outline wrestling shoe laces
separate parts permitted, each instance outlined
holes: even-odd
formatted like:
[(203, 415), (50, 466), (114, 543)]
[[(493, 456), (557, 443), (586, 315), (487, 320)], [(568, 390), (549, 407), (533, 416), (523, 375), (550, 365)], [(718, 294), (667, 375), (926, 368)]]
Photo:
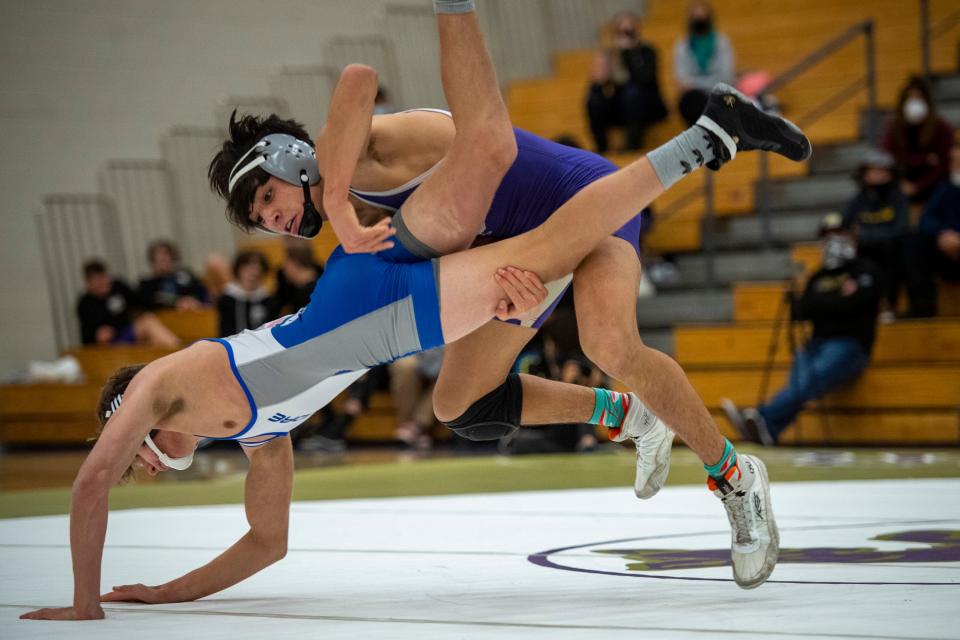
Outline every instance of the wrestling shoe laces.
[(812, 152), (811, 144), (799, 127), (783, 117), (763, 112), (754, 102), (732, 87), (721, 82), (713, 87), (706, 108), (695, 124), (703, 129), (709, 137), (716, 156), (706, 167), (716, 170), (734, 158), (738, 151), (762, 150), (777, 153), (791, 160), (799, 162), (808, 159)]
[(779, 535), (770, 503), (769, 483), (765, 467), (759, 459), (740, 454), (737, 464), (727, 471), (723, 478), (708, 478), (708, 486), (721, 501), (726, 511), (731, 528), (731, 551), (734, 579), (741, 588), (748, 589), (756, 588), (768, 579), (776, 565), (779, 552)]
[(636, 448), (636, 472), (634, 488), (636, 497), (643, 499), (650, 499), (661, 489), (669, 473), (670, 461), (674, 432), (668, 427), (644, 405), (635, 394), (625, 394), (625, 400), (628, 404), (626, 416), (620, 428), (610, 428), (609, 433), (610, 439), (616, 442), (622, 442), (629, 438), (633, 440)]

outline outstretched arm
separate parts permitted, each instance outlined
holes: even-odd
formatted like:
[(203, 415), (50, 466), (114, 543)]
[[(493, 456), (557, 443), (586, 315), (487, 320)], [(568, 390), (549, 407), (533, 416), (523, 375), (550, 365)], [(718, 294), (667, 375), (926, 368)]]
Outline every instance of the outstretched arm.
[(22, 615), (21, 619), (72, 620), (87, 620), (104, 618), (99, 596), (102, 554), (108, 515), (108, 490), (118, 482), (135, 457), (146, 435), (168, 410), (164, 408), (162, 365), (154, 364), (145, 368), (135, 376), (129, 385), (122, 404), (107, 422), (95, 446), (84, 462), (73, 485), (70, 518), (70, 539), (74, 578), (74, 601), (72, 607), (42, 609)]
[(324, 177), (323, 207), (338, 238), (347, 252), (375, 252), (393, 247), (389, 239), (393, 233), (387, 218), (371, 227), (362, 227), (349, 200), (349, 186), (361, 154), (369, 142), (370, 128), (377, 88), (377, 72), (366, 65), (352, 64), (344, 68), (331, 100), (321, 152), (321, 171)]
[(213, 594), (236, 584), (283, 558), (286, 554), (293, 469), (293, 457), (290, 437), (281, 437), (259, 447), (243, 448), (250, 460), (245, 489), (245, 509), (250, 528), (239, 541), (207, 564), (179, 578), (158, 586), (148, 586), (141, 584), (115, 586), (111, 592), (102, 596), (103, 602), (126, 601), (146, 602), (150, 604), (192, 601)]

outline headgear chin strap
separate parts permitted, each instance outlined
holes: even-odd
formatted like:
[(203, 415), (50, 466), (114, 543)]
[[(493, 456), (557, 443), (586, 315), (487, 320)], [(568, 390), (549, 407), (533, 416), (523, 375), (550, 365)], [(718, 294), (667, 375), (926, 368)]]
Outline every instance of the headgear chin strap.
[[(180, 471), (188, 469), (192, 464), (194, 457), (194, 453), (184, 457), (177, 458), (173, 458), (162, 452), (152, 439), (149, 433), (145, 437), (144, 442), (157, 456), (160, 462), (169, 468)], [(117, 394), (111, 402), (109, 407), (104, 413), (104, 418), (107, 419), (113, 415), (119, 407), (123, 398), (122, 394)]]
[[(229, 193), (244, 175), (258, 167), (262, 168), (267, 173), (288, 183), (301, 186), (304, 194), (304, 208), (299, 227), (296, 231), (297, 236), (305, 238), (314, 238), (322, 228), (323, 220), (312, 200), (309, 187), (319, 182), (320, 178), (314, 149), (307, 143), (289, 134), (277, 133), (267, 135), (260, 140), (240, 158), (231, 171), (228, 187)], [(262, 230), (271, 232), (261, 226)]]

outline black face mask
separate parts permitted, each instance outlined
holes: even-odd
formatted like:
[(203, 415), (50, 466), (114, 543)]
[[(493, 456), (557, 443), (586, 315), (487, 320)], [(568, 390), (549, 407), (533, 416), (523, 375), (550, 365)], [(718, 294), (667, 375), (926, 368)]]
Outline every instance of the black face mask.
[(868, 197), (874, 200), (886, 200), (892, 191), (894, 185), (892, 181), (890, 182), (873, 185), (867, 184), (863, 184), (863, 188)]
[(689, 21), (689, 30), (694, 35), (705, 35), (712, 30), (712, 20), (709, 18), (694, 18)]

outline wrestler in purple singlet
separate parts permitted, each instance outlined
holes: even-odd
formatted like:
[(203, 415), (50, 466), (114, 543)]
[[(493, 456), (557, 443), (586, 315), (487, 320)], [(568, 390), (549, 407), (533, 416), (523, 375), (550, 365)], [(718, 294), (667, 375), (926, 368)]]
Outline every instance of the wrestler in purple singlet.
[[(591, 152), (558, 144), (521, 129), (514, 128), (518, 150), (516, 160), (504, 177), (495, 195), (485, 221), (481, 235), (495, 240), (519, 235), (540, 225), (582, 188), (618, 169), (613, 163)], [(398, 188), (383, 192), (369, 192), (351, 189), (351, 193), (362, 201), (392, 211), (399, 211), (405, 201), (432, 171), (431, 170)], [(380, 253), (386, 259), (398, 262), (411, 262), (437, 256), (430, 249), (415, 239), (407, 230), (399, 228), (394, 248)], [(613, 234), (629, 243), (639, 255), (641, 220), (639, 214)], [(559, 299), (558, 295), (551, 305), (531, 326), (540, 327)]]

